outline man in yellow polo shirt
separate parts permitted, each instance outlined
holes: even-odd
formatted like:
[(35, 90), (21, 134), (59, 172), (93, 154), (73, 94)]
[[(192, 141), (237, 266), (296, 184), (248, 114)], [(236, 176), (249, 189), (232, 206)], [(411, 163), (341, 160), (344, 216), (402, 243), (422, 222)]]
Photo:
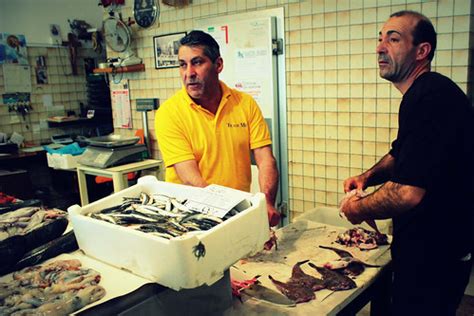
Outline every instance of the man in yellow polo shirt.
[(200, 31), (192, 31), (180, 40), (180, 46), (178, 54), (180, 73), (184, 87), (159, 107), (155, 119), (155, 131), (166, 168), (166, 181), (201, 187), (211, 184), (217, 184), (249, 192), (251, 182), (250, 155), (252, 150), (259, 172), (260, 191), (265, 194), (270, 225), (275, 226), (280, 222), (280, 216), (274, 205), (278, 186), (278, 172), (272, 151), (270, 134), (259, 107), (251, 96), (228, 87), (219, 80), (219, 74), (223, 69), (223, 60), (220, 55), (218, 43), (207, 33)]

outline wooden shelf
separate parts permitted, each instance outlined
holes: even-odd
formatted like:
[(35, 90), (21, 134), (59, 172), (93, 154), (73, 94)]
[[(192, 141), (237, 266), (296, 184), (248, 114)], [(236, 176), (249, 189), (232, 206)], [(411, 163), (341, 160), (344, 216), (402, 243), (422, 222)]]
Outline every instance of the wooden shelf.
[(145, 65), (143, 64), (135, 64), (137, 65), (124, 66), (114, 67), (100, 68), (96, 68), (92, 71), (95, 73), (117, 73), (134, 72), (138, 72), (145, 71)]

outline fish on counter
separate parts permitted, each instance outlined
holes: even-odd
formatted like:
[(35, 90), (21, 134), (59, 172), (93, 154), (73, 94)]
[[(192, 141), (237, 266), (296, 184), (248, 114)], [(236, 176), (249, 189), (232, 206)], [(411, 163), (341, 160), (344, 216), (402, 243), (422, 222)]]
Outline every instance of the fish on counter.
[(361, 227), (356, 227), (347, 230), (337, 236), (336, 242), (343, 245), (350, 247), (357, 247), (362, 250), (368, 250), (375, 249), (381, 245), (389, 245), (388, 236), (379, 232), (374, 231), (370, 231)]
[(301, 269), (301, 265), (306, 263), (310, 260), (305, 260), (296, 263), (292, 269), (292, 274), (290, 278), (286, 283), (275, 279), (269, 274), (269, 278), (272, 282), (277, 288), (280, 292), (296, 303), (300, 303), (307, 302), (316, 298), (315, 294), (314, 292), (320, 290), (324, 288), (324, 284), (323, 280), (319, 279), (307, 274)]
[(300, 284), (292, 282), (291, 280), (285, 283), (274, 279), (270, 274), (269, 278), (281, 293), (291, 300), (293, 300), (296, 304), (301, 303), (307, 302), (316, 298), (315, 294), (313, 290)]
[(139, 197), (125, 197), (121, 205), (112, 206), (95, 213), (90, 213), (86, 215), (92, 218), (127, 227), (167, 239), (171, 239), (177, 237), (182, 236), (189, 232), (205, 231), (211, 229), (231, 217), (240, 212), (235, 208), (228, 212), (224, 218), (220, 218), (215, 216), (194, 211), (185, 206), (186, 200), (182, 200), (161, 194), (154, 194), (150, 195), (142, 192)]
[(313, 276), (307, 274), (301, 269), (301, 265), (306, 263), (310, 260), (307, 260), (296, 263), (293, 267), (292, 270), (292, 275), (290, 279), (291, 282), (297, 283), (309, 288), (315, 292), (325, 288), (323, 280), (317, 278)]
[(38, 199), (33, 199), (23, 200), (17, 199), (11, 196), (5, 195), (1, 192), (0, 193), (0, 214), (2, 214), (13, 211), (17, 209), (27, 207), (38, 206), (38, 207), (42, 205), (42, 201)]
[[(269, 274), (269, 278), (281, 293), (297, 303), (302, 303), (310, 301), (316, 298), (315, 292), (324, 289), (328, 289), (334, 291), (348, 290), (357, 287), (354, 281), (346, 276), (337, 272), (322, 267), (318, 267), (308, 260), (304, 260), (295, 264), (292, 269), (292, 275), (286, 283), (275, 279)], [(304, 264), (307, 263), (321, 274), (322, 279), (306, 274), (300, 267)]]
[(0, 275), (10, 272), (17, 262), (29, 251), (41, 246), (62, 235), (68, 224), (67, 213), (58, 209), (46, 209), (42, 207), (25, 207), (0, 215)]
[(67, 217), (67, 213), (61, 210), (52, 208), (53, 209), (48, 209), (41, 207), (25, 207), (0, 215), (0, 242), (14, 235), (24, 235), (34, 230), (59, 218)]
[(57, 256), (64, 253), (68, 253), (79, 249), (79, 248), (73, 229), (67, 233), (59, 237), (31, 250), (23, 255), (23, 256), (11, 269), (6, 271), (7, 272), (17, 271), (26, 267), (34, 265), (39, 264), (46, 260)]
[(343, 274), (354, 277), (360, 275), (365, 269), (365, 267), (380, 267), (379, 265), (375, 265), (369, 264), (358, 259), (353, 256), (350, 252), (340, 249), (332, 247), (320, 245), (319, 247), (325, 249), (331, 250), (337, 253), (341, 257), (337, 260), (329, 261), (324, 264), (323, 267), (333, 270), (341, 271)]
[(356, 283), (352, 279), (345, 275), (335, 271), (328, 269), (324, 267), (319, 267), (309, 261), (310, 266), (315, 269), (322, 275), (324, 283), (325, 288), (334, 291), (349, 290), (357, 287)]
[(105, 289), (98, 285), (102, 276), (96, 271), (82, 267), (80, 260), (60, 260), (51, 262), (47, 264), (30, 267), (17, 272), (12, 275), (12, 281), (5, 283), (0, 283), (0, 315), (67, 315), (82, 308), (87, 305), (100, 299), (105, 296)]

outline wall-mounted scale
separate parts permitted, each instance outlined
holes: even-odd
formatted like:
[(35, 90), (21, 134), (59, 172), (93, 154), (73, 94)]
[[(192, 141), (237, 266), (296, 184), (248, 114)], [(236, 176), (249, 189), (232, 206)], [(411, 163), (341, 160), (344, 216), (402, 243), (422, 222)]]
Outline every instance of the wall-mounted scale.
[(112, 63), (114, 67), (128, 66), (142, 63), (142, 59), (136, 56), (133, 52), (131, 48), (132, 36), (130, 28), (127, 24), (118, 17), (111, 10), (110, 16), (103, 21), (102, 28), (105, 40), (108, 46), (114, 51), (120, 53), (124, 53), (124, 57), (118, 58), (118, 60)]

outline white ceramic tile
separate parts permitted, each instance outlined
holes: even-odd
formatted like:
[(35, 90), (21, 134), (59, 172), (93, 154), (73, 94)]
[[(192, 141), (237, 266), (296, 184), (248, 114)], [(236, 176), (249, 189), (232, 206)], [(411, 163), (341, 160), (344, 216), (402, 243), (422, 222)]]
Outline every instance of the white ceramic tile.
[(324, 5), (325, 0), (312, 0), (312, 13), (320, 13), (324, 12), (325, 8), (325, 3)]
[[(336, 49), (337, 51), (337, 55), (348, 55), (350, 52), (350, 46), (351, 42), (348, 40), (342, 40), (336, 42), (337, 47)], [(338, 64), (338, 68), (340, 69), (341, 67), (342, 66)]]
[(437, 7), (438, 16), (452, 16), (454, 12), (454, 1), (438, 1), (438, 9)]
[(455, 33), (453, 36), (453, 49), (468, 49), (469, 47), (469, 37), (470, 37), (468, 32), (463, 32), (461, 33)]
[[(351, 48), (350, 55), (350, 59), (351, 69), (356, 69), (363, 68), (363, 54), (356, 54)], [(352, 42), (351, 43), (352, 45)]]
[(312, 15), (304, 15), (306, 16), (301, 16), (300, 21), (300, 28), (303, 29), (312, 29), (310, 28), (314, 27), (313, 22)]
[[(335, 27), (326, 27), (325, 30), (325, 36), (326, 44), (328, 44), (328, 41), (336, 41), (337, 39), (337, 28)], [(335, 48), (333, 52), (330, 52), (326, 51), (326, 54), (335, 54), (336, 52)], [(335, 44), (334, 45), (335, 47)]]
[(363, 139), (363, 129), (360, 127), (351, 126), (350, 129), (351, 140), (355, 140), (362, 141)]
[(291, 31), (300, 30), (301, 26), (301, 21), (300, 16), (293, 16), (288, 18), (288, 23), (286, 24), (288, 28), (288, 31)]
[[(329, 140), (337, 139), (338, 135), (337, 134), (337, 126), (333, 126), (327, 125), (326, 128), (326, 136), (328, 139)], [(327, 148), (328, 152), (337, 152), (337, 145), (336, 147), (332, 147), (329, 143)]]
[(287, 13), (289, 17), (293, 17), (301, 15), (300, 14), (300, 4), (298, 3), (292, 3), (288, 5), (288, 9), (286, 15)]
[(351, 84), (350, 87), (350, 97), (353, 98), (361, 98), (363, 97), (364, 85), (362, 84)]
[(465, 66), (467, 72), (467, 67), (469, 64), (469, 50), (465, 49), (461, 50), (456, 50), (452, 51), (452, 56), (453, 60), (452, 65), (455, 66)]
[(326, 29), (328, 27), (335, 27), (337, 24), (337, 16), (336, 12), (329, 12), (331, 13), (326, 13), (324, 17), (325, 19), (324, 21)]
[(452, 70), (452, 74), (451, 79), (457, 83), (458, 84), (463, 83), (467, 83), (468, 81), (468, 68), (466, 67), (453, 67)]
[(349, 10), (351, 7), (351, 2), (355, 2), (354, 1), (348, 0), (336, 0), (336, 4), (337, 8), (338, 11)]
[(338, 126), (338, 139), (341, 140), (347, 140), (351, 139), (350, 134), (350, 127), (346, 126)]
[(350, 71), (347, 69), (343, 70), (337, 70), (337, 83), (340, 84), (346, 84), (351, 83), (350, 76)]
[(323, 28), (324, 26), (324, 17), (325, 15), (321, 13), (317, 13), (312, 15), (312, 27), (315, 28)]
[(373, 48), (373, 52), (369, 52), (363, 55), (363, 67), (365, 68), (369, 68), (373, 69), (374, 68), (378, 68), (377, 60), (377, 56), (375, 52), (375, 47), (371, 47)]
[(350, 17), (350, 24), (361, 24), (363, 23), (363, 19), (364, 11), (360, 9), (354, 9), (349, 12)]
[(365, 0), (361, 1), (353, 1), (355, 4), (360, 5), (360, 3), (363, 3), (363, 7), (365, 8), (369, 8), (376, 7), (377, 5), (377, 0)]
[(350, 50), (350, 54), (352, 55), (357, 54), (362, 54), (363, 52), (363, 41), (361, 40), (351, 40)]
[(339, 9), (338, 7), (339, 12), (337, 12), (337, 24), (338, 26), (342, 26), (349, 25), (350, 23), (350, 15), (349, 11), (341, 11), (340, 7)]
[(304, 2), (300, 2), (300, 14), (303, 16), (311, 15), (312, 11), (312, 1), (302, 1)]
[[(384, 22), (388, 20), (392, 12), (392, 10), (390, 6), (381, 6), (376, 8), (376, 16), (377, 22)], [(371, 20), (370, 22), (372, 22)]]
[(421, 12), (422, 8), (422, 4), (420, 3), (411, 3), (406, 5), (406, 10), (416, 11), (417, 12)]
[(357, 27), (342, 26), (338, 26), (336, 30), (337, 34), (337, 40), (340, 41), (347, 40), (352, 37), (351, 34), (354, 34), (361, 33), (361, 27), (357, 25), (358, 29), (354, 29)]
[(463, 15), (467, 14), (472, 11), (473, 6), (472, 1), (468, 0), (456, 0), (454, 3), (454, 15)]
[(352, 40), (359, 40), (364, 38), (363, 29), (363, 25), (358, 24), (356, 25), (351, 25), (349, 28), (348, 34), (348, 38)]
[[(437, 46), (436, 50), (448, 50), (452, 49), (452, 43), (453, 37), (452, 33), (447, 33), (443, 34), (438, 34), (437, 39)], [(435, 50), (435, 57), (437, 53)]]
[[(341, 69), (348, 70), (350, 67), (350, 55), (339, 55), (338, 53), (337, 60), (337, 69)], [(339, 44), (338, 49), (342, 48), (344, 42), (340, 43)], [(345, 51), (346, 53), (349, 51), (346, 47)], [(347, 45), (349, 45), (349, 42), (347, 42)]]
[(335, 12), (337, 9), (336, 1), (332, 0), (324, 0), (324, 6), (325, 12)]
[(429, 18), (435, 17), (437, 14), (437, 2), (433, 2), (435, 1), (431, 2), (423, 2), (422, 4), (422, 8), (421, 13), (428, 17)]
[(439, 17), (435, 25), (436, 32), (439, 34), (446, 33), (451, 33), (453, 30), (453, 25), (454, 20), (452, 16), (447, 16), (445, 17)]
[(441, 50), (436, 53), (436, 66), (450, 66), (452, 63), (452, 51), (450, 50)]

